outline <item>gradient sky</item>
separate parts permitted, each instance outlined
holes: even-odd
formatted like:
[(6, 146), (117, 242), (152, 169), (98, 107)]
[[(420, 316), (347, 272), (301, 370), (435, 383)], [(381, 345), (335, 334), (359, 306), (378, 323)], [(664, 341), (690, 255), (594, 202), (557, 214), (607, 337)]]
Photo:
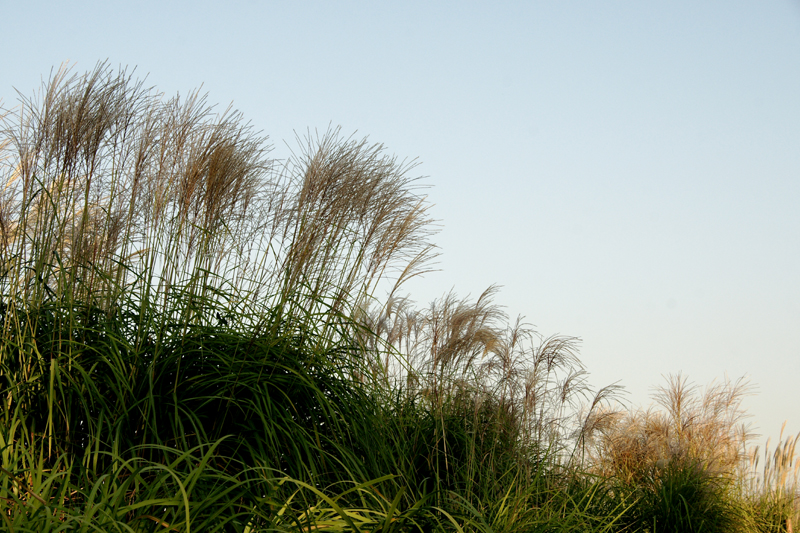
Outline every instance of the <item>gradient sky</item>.
[(512, 2), (185, 2), (1, 2), (3, 55), (0, 59), (0, 95), (6, 108), (15, 104), (17, 90), (29, 96), (55, 67), (68, 60), (79, 74), (93, 68), (98, 60), (131, 67), (168, 96), (202, 87), (223, 109), (230, 103), (273, 140), (275, 157), (285, 157), (296, 133), (333, 126), (383, 144), (398, 157), (418, 158), (435, 217), (441, 222), (439, 271), (406, 286), (421, 305), (451, 289), (475, 297), (491, 284), (503, 285), (497, 300), (513, 317), (521, 313), (542, 335), (564, 334), (582, 338), (581, 357), (597, 387), (620, 381), (633, 404), (648, 404), (652, 387), (663, 383), (662, 375), (681, 372), (702, 386), (715, 378), (747, 376), (759, 391), (745, 403), (760, 434), (776, 436), (784, 419), (793, 434), (800, 429), (800, 4), (795, 0)]

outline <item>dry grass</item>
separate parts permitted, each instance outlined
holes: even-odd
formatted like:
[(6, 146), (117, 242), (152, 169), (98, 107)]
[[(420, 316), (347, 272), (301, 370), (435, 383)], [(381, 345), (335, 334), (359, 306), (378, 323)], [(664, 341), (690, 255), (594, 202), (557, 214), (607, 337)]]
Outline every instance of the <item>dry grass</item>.
[(592, 461), (600, 472), (628, 481), (635, 481), (649, 474), (657, 467), (662, 468), (672, 462), (688, 461), (699, 462), (709, 473), (730, 477), (735, 475), (745, 454), (745, 444), (752, 436), (743, 421), (747, 417), (741, 403), (750, 390), (744, 379), (710, 384), (704, 391), (688, 382), (687, 378), (679, 374), (667, 377), (667, 385), (658, 388), (655, 397), (657, 408), (624, 411), (620, 410), (604, 412), (604, 423), (598, 425), (587, 439), (590, 443), (590, 454)]
[(281, 253), (279, 272), (285, 275), (284, 285), (291, 288), (307, 283), (311, 299), (323, 294), (335, 294), (333, 309), (340, 311), (344, 301), (359, 306), (372, 298), (381, 280), (391, 278), (397, 287), (411, 277), (424, 271), (435, 256), (434, 248), (428, 240), (434, 231), (425, 198), (416, 193), (416, 180), (408, 176), (416, 164), (403, 162), (385, 154), (382, 145), (368, 144), (366, 140), (341, 139), (336, 129), (319, 138), (308, 137), (300, 142), (302, 150), (289, 159), (281, 174), (281, 181), (292, 194), (283, 202), (281, 232), (275, 236)]
[(770, 439), (768, 439), (763, 452), (763, 464), (760, 464), (760, 449), (757, 445), (751, 449), (748, 458), (748, 465), (751, 476), (751, 487), (754, 493), (763, 492), (773, 490), (779, 493), (792, 493), (800, 490), (800, 461), (797, 456), (796, 446), (800, 440), (800, 434), (784, 437), (786, 422), (783, 423), (778, 441), (772, 449), (770, 445)]
[(785, 531), (790, 531), (791, 524), (800, 525), (800, 459), (797, 454), (797, 445), (800, 438), (800, 434), (784, 437), (785, 421), (778, 440), (773, 449), (767, 439), (763, 452), (763, 464), (760, 459), (762, 455), (758, 446), (751, 448), (744, 470), (744, 490), (761, 516), (763, 521), (775, 528), (786, 527)]
[(9, 280), (27, 301), (40, 300), (44, 295), (28, 294), (29, 290), (41, 290), (45, 285), (28, 283), (35, 274), (57, 290), (101, 292), (125, 285), (130, 272), (119, 268), (120, 262), (141, 272), (149, 269), (161, 276), (162, 290), (197, 268), (218, 269), (227, 257), (260, 230), (260, 218), (254, 200), (265, 194), (262, 183), (269, 166), (262, 138), (255, 136), (236, 113), (215, 114), (198, 94), (166, 101), (124, 72), (115, 73), (102, 64), (84, 76), (71, 76), (63, 66), (34, 98), (22, 98), (18, 108), (8, 113), (2, 124), (2, 137), (9, 142), (4, 151), (3, 231), (1, 256), (10, 268)]

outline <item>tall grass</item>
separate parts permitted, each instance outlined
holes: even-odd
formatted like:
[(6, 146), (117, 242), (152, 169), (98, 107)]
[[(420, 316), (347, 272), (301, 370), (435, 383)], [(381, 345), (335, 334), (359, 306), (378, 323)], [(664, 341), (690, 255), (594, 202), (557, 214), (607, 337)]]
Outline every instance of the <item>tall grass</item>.
[(679, 374), (667, 377), (667, 384), (657, 388), (655, 394), (656, 406), (646, 410), (618, 410), (606, 414), (609, 421), (593, 435), (593, 462), (607, 473), (625, 480), (635, 481), (655, 466), (683, 460), (699, 461), (704, 468), (715, 475), (734, 477), (746, 453), (745, 445), (753, 436), (744, 422), (747, 415), (742, 406), (743, 399), (750, 391), (748, 384), (743, 380), (713, 383), (703, 390), (689, 382), (687, 377)]
[(772, 448), (768, 439), (763, 451), (763, 464), (761, 460), (760, 448), (756, 446), (751, 449), (745, 466), (746, 470), (744, 491), (752, 505), (764, 531), (777, 532), (788, 531), (800, 524), (800, 463), (796, 448), (800, 435), (784, 437), (786, 423), (784, 422), (778, 441)]
[[(340, 136), (337, 130), (303, 139), (291, 157), (280, 163), (269, 158), (270, 146), (236, 111), (215, 112), (198, 93), (167, 99), (126, 72), (101, 64), (81, 77), (58, 69), (38, 93), (4, 113), (1, 132), (3, 186), (0, 205), (0, 291), (2, 407), (2, 515), (9, 530), (101, 527), (107, 529), (251, 530), (277, 528), (439, 528), (486, 527), (485, 512), (506, 516), (510, 506), (494, 507), (495, 498), (519, 506), (531, 496), (572, 514), (547, 473), (556, 463), (556, 426), (583, 375), (569, 339), (553, 339), (536, 348), (530, 332), (519, 327), (502, 332), (502, 316), (486, 294), (473, 306), (449, 297), (422, 318), (412, 351), (388, 337), (360, 311), (374, 305), (378, 286), (395, 287), (427, 268), (435, 254), (426, 202), (410, 173), (414, 166), (386, 154), (382, 146)], [(393, 370), (405, 365), (406, 383), (399, 386)], [(549, 379), (562, 369), (570, 379), (560, 385)], [(391, 300), (377, 314), (391, 315)]]
[(744, 422), (743, 398), (751, 391), (744, 379), (714, 383), (702, 390), (680, 375), (667, 377), (667, 384), (655, 390), (656, 407), (645, 410), (597, 411), (595, 417), (605, 417), (605, 424), (589, 435), (591, 461), (595, 471), (616, 481), (621, 490), (633, 493), (638, 498), (624, 522), (632, 520), (653, 531), (788, 531), (797, 520), (798, 485), (794, 438), (781, 439), (774, 449), (766, 447), (763, 465), (759, 471), (759, 447), (748, 449), (748, 445), (754, 436)]
[[(740, 514), (728, 480), (739, 453), (742, 384), (724, 384), (697, 401), (679, 378), (661, 392), (667, 415), (650, 412), (624, 415), (612, 404), (617, 388), (591, 389), (573, 337), (541, 338), (521, 320), (510, 322), (491, 288), (474, 300), (450, 293), (420, 309), (401, 295), (403, 282), (432, 268), (435, 228), (412, 162), (401, 161), (365, 139), (344, 138), (337, 129), (297, 139), (297, 147), (285, 161), (272, 160), (269, 141), (231, 108), (218, 113), (199, 92), (168, 99), (127, 72), (100, 65), (82, 76), (59, 68), (37, 93), (0, 112), (0, 487), (0, 530), (17, 531), (458, 531), (582, 531), (719, 530)], [(785, 493), (779, 493), (780, 510), (757, 515), (788, 518)], [(771, 469), (762, 483), (776, 487)], [(672, 511), (682, 501), (687, 514)]]
[(198, 94), (166, 100), (124, 71), (115, 74), (104, 64), (80, 77), (59, 69), (35, 97), (21, 99), (19, 107), (6, 113), (2, 122), (3, 186), (0, 202), (0, 321), (3, 341), (0, 350), (6, 483), (30, 471), (64, 471), (52, 480), (71, 480), (71, 468), (109, 476), (128, 460), (169, 464), (168, 450), (194, 450), (209, 446), (224, 460), (245, 472), (254, 467), (319, 486), (378, 478), (397, 469), (390, 453), (375, 453), (392, 427), (374, 374), (376, 367), (354, 339), (359, 326), (348, 317), (350, 309), (373, 297), (374, 288), (386, 277), (398, 285), (423, 269), (433, 254), (427, 205), (408, 175), (412, 168), (385, 154), (381, 146), (342, 137), (335, 131), (307, 140), (294, 156), (280, 166), (268, 158), (269, 147), (236, 112), (215, 113)]
[[(423, 442), (435, 442), (435, 478), (451, 489), (456, 488), (469, 499), (472, 492), (502, 496), (512, 478), (508, 473), (521, 473), (519, 481), (527, 491), (526, 480), (537, 479), (536, 470), (545, 465), (549, 469), (569, 462), (575, 455), (585, 420), (578, 415), (580, 406), (589, 399), (596, 408), (605, 404), (615, 391), (613, 386), (593, 392), (586, 381), (587, 373), (577, 356), (577, 339), (566, 337), (541, 338), (520, 320), (510, 327), (506, 314), (493, 301), (496, 290), (493, 286), (473, 301), (458, 298), (451, 292), (424, 309), (415, 309), (408, 299), (390, 298), (387, 304), (374, 313), (364, 312), (361, 317), (369, 332), (370, 350), (379, 352), (387, 346), (404, 354), (405, 365), (392, 365), (385, 359), (394, 386), (431, 411), (430, 424), (423, 426), (428, 433)], [(506, 476), (506, 483), (497, 483)]]

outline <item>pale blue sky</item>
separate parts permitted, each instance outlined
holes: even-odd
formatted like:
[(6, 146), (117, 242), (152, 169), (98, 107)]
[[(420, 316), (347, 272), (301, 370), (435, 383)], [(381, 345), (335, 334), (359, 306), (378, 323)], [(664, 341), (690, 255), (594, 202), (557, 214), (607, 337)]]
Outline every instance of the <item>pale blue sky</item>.
[(170, 95), (203, 86), (213, 103), (232, 104), (275, 142), (275, 157), (286, 156), (295, 131), (336, 126), (382, 143), (400, 157), (419, 158), (435, 216), (442, 224), (440, 270), (407, 287), (421, 304), (454, 287), (460, 295), (477, 295), (493, 282), (504, 286), (498, 300), (512, 315), (523, 314), (544, 336), (560, 333), (583, 338), (581, 354), (596, 386), (621, 380), (635, 403), (647, 403), (650, 388), (662, 382), (661, 375), (681, 371), (698, 383), (747, 374), (761, 391), (746, 403), (762, 433), (776, 435), (784, 418), (795, 433), (800, 427), (800, 111), (800, 1), (759, 1), (409, 2), (94, 2), (2, 2), (4, 54), (0, 62), (0, 99), (12, 106), (16, 89), (29, 95), (53, 67), (70, 60), (81, 73), (107, 58), (112, 65), (135, 66), (154, 86)]

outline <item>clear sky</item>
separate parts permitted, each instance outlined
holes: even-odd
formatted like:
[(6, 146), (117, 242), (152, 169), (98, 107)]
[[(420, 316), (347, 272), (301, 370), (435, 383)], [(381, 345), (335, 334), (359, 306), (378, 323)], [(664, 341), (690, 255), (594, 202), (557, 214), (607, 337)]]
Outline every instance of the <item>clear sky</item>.
[(381, 143), (400, 157), (419, 158), (435, 216), (442, 223), (440, 270), (407, 286), (413, 297), (422, 305), (450, 289), (475, 296), (494, 283), (504, 286), (498, 300), (512, 316), (523, 314), (543, 335), (564, 334), (582, 338), (581, 356), (597, 386), (620, 381), (632, 402), (644, 404), (664, 374), (682, 372), (701, 385), (717, 377), (747, 375), (759, 390), (746, 404), (762, 434), (776, 436), (785, 418), (794, 433), (800, 429), (800, 4), (797, 0), (510, 2), (149, 2), (28, 2), (0, 0), (4, 52), (0, 61), (0, 97), (6, 107), (14, 104), (17, 90), (29, 96), (53, 68), (68, 60), (84, 73), (101, 60), (132, 67), (166, 95), (185, 94), (202, 85), (212, 103), (232, 104), (274, 141), (276, 157), (285, 157), (295, 133), (334, 126)]

